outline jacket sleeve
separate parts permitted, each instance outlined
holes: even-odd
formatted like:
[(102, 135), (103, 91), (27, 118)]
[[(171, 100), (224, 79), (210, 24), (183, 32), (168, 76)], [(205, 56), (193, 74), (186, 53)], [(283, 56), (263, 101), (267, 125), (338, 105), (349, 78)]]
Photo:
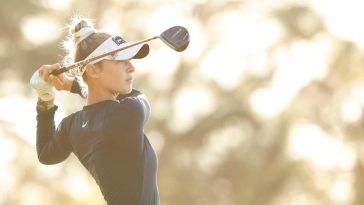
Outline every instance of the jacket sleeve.
[(59, 108), (56, 106), (50, 110), (46, 111), (42, 111), (37, 109), (37, 121), (36, 142), (36, 146), (38, 158), (41, 163), (47, 165), (59, 163), (65, 160), (70, 154), (72, 149), (71, 148), (65, 134), (64, 124), (65, 124), (63, 119), (56, 130), (54, 119), (55, 111)]
[(77, 77), (76, 76), (73, 80), (72, 85), (70, 92), (73, 93), (80, 95), (83, 99), (87, 98), (87, 88), (83, 85), (81, 83), (79, 78)]

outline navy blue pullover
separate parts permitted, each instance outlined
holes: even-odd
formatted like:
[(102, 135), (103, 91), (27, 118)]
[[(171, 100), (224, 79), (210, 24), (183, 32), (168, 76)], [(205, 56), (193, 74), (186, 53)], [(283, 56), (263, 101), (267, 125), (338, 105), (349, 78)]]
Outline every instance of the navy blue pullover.
[(72, 152), (93, 177), (98, 185), (108, 205), (159, 205), (159, 194), (157, 184), (157, 156), (143, 131), (150, 114), (150, 106), (144, 94), (134, 89), (129, 95), (118, 95), (118, 101), (110, 100), (103, 101), (90, 105), (84, 106), (82, 110), (74, 113), (63, 119), (56, 129), (55, 127), (54, 116), (57, 106), (47, 111), (42, 111), (37, 108), (37, 136), (36, 145), (39, 161), (44, 164), (54, 164), (63, 162)]

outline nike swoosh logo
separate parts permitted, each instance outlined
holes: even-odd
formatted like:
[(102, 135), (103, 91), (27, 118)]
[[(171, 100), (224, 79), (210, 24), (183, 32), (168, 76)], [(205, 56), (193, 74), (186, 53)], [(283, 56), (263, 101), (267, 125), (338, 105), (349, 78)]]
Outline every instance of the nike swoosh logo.
[(86, 127), (86, 126), (88, 122), (87, 120), (87, 122), (82, 124), (82, 128)]

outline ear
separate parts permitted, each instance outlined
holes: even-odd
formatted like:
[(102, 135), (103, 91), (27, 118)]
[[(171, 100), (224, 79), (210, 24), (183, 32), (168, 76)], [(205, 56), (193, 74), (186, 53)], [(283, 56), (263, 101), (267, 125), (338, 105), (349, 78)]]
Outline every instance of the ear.
[(100, 75), (100, 68), (99, 68), (96, 66), (92, 64), (87, 64), (85, 68), (86, 68), (85, 72), (86, 72), (88, 77), (91, 78), (98, 78), (100, 77), (99, 73)]

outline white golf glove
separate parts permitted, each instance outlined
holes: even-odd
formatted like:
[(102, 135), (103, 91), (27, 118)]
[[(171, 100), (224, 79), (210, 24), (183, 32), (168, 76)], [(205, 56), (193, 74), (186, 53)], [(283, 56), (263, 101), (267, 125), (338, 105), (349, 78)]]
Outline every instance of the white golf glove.
[(30, 83), (33, 89), (37, 92), (39, 99), (41, 99), (43, 101), (48, 101), (54, 99), (55, 94), (54, 87), (50, 84), (42, 79), (39, 74), (38, 69), (32, 76), (30, 80)]

